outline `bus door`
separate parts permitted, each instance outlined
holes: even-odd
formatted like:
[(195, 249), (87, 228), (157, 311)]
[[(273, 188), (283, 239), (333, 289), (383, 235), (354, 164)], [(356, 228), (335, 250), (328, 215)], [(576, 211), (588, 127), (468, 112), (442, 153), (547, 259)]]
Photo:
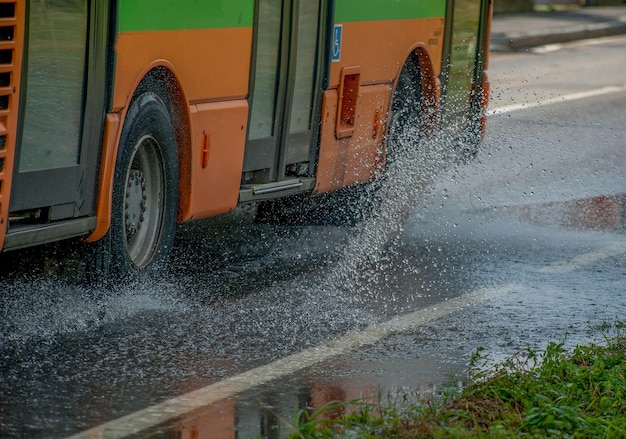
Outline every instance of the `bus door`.
[(292, 177), (307, 176), (312, 173), (313, 126), (316, 118), (321, 64), (320, 34), (323, 30), (322, 0), (259, 0), (256, 6), (254, 63), (251, 78), (251, 109), (244, 163), (244, 183), (264, 183)]
[(442, 81), (443, 90), (442, 97), (442, 128), (455, 132), (465, 132), (468, 128), (467, 114), (470, 114), (470, 106), (475, 104), (470, 97), (476, 90), (481, 81), (485, 57), (488, 8), (490, 0), (452, 0), (448, 2), (445, 49), (444, 59), (448, 65), (444, 65)]
[(25, 220), (46, 222), (88, 215), (93, 212), (95, 186), (102, 127), (105, 111), (104, 86), (106, 72), (105, 55), (107, 44), (106, 24), (108, 11), (108, 0), (91, 1), (85, 0), (31, 0), (26, 2), (25, 38), (20, 99), (20, 120), (17, 136), (16, 158), (10, 205), (11, 216), (16, 225)]

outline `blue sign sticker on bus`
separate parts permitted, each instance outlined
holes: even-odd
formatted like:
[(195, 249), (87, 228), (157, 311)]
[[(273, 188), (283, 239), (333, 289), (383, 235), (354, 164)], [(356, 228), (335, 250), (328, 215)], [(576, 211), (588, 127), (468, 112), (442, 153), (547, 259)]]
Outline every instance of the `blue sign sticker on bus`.
[(342, 36), (343, 26), (342, 24), (335, 24), (334, 28), (333, 37), (332, 58), (332, 62), (336, 62), (340, 61), (341, 55)]

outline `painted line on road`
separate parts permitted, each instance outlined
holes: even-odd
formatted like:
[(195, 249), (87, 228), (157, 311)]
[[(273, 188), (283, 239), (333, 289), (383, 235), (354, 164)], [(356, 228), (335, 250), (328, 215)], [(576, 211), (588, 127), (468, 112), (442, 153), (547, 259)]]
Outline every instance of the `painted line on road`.
[(553, 52), (560, 51), (565, 45), (561, 43), (557, 43), (553, 44), (548, 44), (541, 46), (530, 48), (529, 51), (533, 53), (542, 53), (540, 54)]
[(626, 243), (616, 243), (588, 253), (582, 254), (560, 261), (556, 262), (541, 269), (539, 271), (543, 273), (567, 273), (591, 264), (616, 256), (624, 256), (626, 253)]
[(121, 438), (133, 435), (183, 416), (195, 410), (205, 407), (250, 389), (289, 375), (334, 357), (380, 341), (396, 333), (406, 332), (412, 328), (429, 323), (466, 308), (520, 289), (517, 285), (510, 284), (482, 289), (404, 315), (398, 316), (386, 322), (372, 325), (363, 330), (351, 332), (339, 338), (281, 359), (264, 366), (259, 367), (178, 397), (170, 399), (153, 406), (109, 422), (73, 436), (69, 439)]
[(555, 52), (567, 47), (587, 46), (591, 46), (609, 44), (616, 42), (622, 42), (623, 37), (608, 36), (606, 37), (594, 38), (581, 40), (577, 40), (563, 43), (548, 44), (527, 49), (529, 52), (541, 54)]
[(487, 111), (487, 116), (494, 116), (513, 112), (528, 109), (565, 102), (583, 99), (598, 96), (626, 91), (626, 84), (619, 86), (608, 86), (597, 89), (581, 92), (569, 94), (543, 100), (542, 101), (516, 104), (495, 108)]

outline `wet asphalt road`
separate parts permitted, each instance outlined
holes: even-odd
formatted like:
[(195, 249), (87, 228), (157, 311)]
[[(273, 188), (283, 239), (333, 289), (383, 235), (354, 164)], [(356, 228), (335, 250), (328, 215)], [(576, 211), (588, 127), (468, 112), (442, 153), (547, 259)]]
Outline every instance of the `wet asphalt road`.
[[(334, 356), (319, 364), (245, 390), (175, 421), (140, 434), (144, 437), (190, 437), (194, 431), (206, 437), (279, 437), (289, 431), (286, 424), (297, 408), (318, 406), (330, 400), (366, 397), (384, 402), (420, 392), (428, 393), (465, 379), (469, 356), (482, 346), (491, 361), (502, 360), (528, 345), (540, 348), (551, 340), (573, 345), (596, 337), (592, 325), (626, 317), (625, 214), (626, 170), (626, 90), (611, 91), (586, 98), (534, 106), (552, 97), (624, 84), (623, 69), (626, 59), (626, 39), (618, 38), (588, 45), (577, 44), (547, 52), (494, 56), (490, 71), (495, 87), (492, 109), (526, 101), (532, 107), (491, 116), (488, 135), (477, 160), (423, 179), (424, 189), (410, 211), (402, 237), (384, 244), (386, 224), (372, 222), (353, 228), (314, 225), (291, 227), (254, 224), (249, 207), (224, 217), (181, 226), (171, 266), (161, 277), (121, 286), (111, 292), (79, 285), (72, 273), (80, 264), (73, 260), (55, 264), (72, 246), (57, 246), (2, 256), (2, 265), (16, 269), (1, 280), (0, 341), (0, 437), (64, 437), (245, 372), (278, 361), (341, 336), (416, 310), (443, 308), (475, 291), (494, 290), (477, 305), (452, 306), (443, 317), (396, 332), (377, 343)], [(402, 218), (402, 207), (393, 218)]]

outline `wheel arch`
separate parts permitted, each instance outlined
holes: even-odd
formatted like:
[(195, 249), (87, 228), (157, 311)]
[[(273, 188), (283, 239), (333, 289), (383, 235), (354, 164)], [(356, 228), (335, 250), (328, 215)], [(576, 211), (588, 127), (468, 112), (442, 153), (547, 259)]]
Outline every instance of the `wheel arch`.
[(171, 119), (175, 136), (179, 170), (178, 201), (178, 219), (182, 217), (181, 212), (185, 212), (189, 207), (191, 188), (191, 124), (189, 108), (182, 84), (171, 65), (165, 62), (158, 62), (149, 67), (140, 75), (128, 96), (126, 104), (120, 111), (107, 114), (105, 128), (102, 157), (100, 166), (99, 189), (97, 203), (97, 225), (93, 232), (84, 239), (88, 242), (94, 242), (104, 237), (111, 225), (111, 219), (113, 180), (121, 136), (128, 111), (135, 100), (143, 93), (149, 91), (158, 95), (165, 103)]
[[(394, 80), (394, 92), (396, 90), (401, 72), (408, 64), (413, 63), (418, 69), (419, 77), (413, 79), (419, 82), (421, 94), (420, 109), (423, 116), (423, 127), (425, 134), (430, 135), (435, 131), (438, 125), (439, 103), (441, 92), (441, 83), (435, 70), (430, 53), (423, 43), (418, 43), (409, 50), (404, 62), (400, 67)], [(394, 93), (390, 94), (393, 100)]]

